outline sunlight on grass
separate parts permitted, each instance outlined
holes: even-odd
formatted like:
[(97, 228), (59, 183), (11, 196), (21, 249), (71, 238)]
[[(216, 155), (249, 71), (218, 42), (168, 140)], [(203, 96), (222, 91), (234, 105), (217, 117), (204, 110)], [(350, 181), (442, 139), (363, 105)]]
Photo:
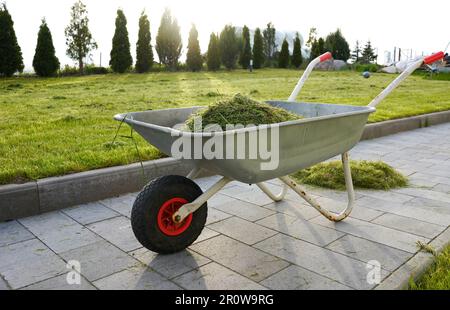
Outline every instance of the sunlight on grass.
[[(139, 161), (133, 142), (123, 138), (123, 146), (107, 148), (105, 144), (112, 141), (118, 125), (112, 118), (116, 113), (211, 104), (223, 97), (241, 93), (258, 100), (286, 100), (301, 75), (301, 71), (291, 70), (265, 69), (251, 73), (241, 70), (228, 72), (168, 73), (132, 74), (58, 78), (16, 78), (0, 79), (0, 184), (19, 182), (51, 176), (131, 163)], [(376, 73), (369, 79), (363, 79), (358, 72), (313, 72), (298, 101), (337, 103), (360, 105), (367, 105), (396, 76)], [(429, 81), (420, 76), (412, 76), (382, 104), (369, 120), (372, 122), (450, 109), (449, 81)], [(160, 156), (159, 152), (135, 134), (142, 158), (148, 160)], [(119, 135), (129, 135), (131, 130), (124, 125)]]

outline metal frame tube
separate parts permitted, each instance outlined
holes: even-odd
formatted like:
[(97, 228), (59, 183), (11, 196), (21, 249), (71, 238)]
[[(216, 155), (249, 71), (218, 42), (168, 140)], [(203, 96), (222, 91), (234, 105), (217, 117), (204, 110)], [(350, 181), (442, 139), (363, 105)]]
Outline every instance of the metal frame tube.
[(288, 187), (286, 184), (283, 184), (283, 188), (281, 192), (277, 195), (273, 194), (267, 186), (263, 183), (260, 183), (256, 184), (267, 196), (273, 200), (273, 201), (278, 202), (282, 201), (285, 197), (287, 193)]
[(219, 191), (225, 186), (233, 180), (226, 177), (224, 177), (221, 179), (205, 192), (194, 201), (190, 203), (184, 205), (173, 215), (173, 219), (175, 223), (180, 223), (188, 216), (196, 211), (206, 202)]
[(316, 202), (312, 197), (307, 194), (303, 188), (299, 185), (291, 178), (287, 176), (282, 177), (278, 178), (298, 194), (313, 207), (317, 210), (324, 216), (330, 220), (336, 222), (342, 221), (349, 216), (353, 208), (355, 200), (355, 195), (352, 181), (351, 172), (349, 161), (348, 153), (344, 153), (342, 156), (342, 160), (344, 172), (346, 186), (348, 195), (348, 204), (346, 208), (338, 214), (333, 213), (323, 207)]

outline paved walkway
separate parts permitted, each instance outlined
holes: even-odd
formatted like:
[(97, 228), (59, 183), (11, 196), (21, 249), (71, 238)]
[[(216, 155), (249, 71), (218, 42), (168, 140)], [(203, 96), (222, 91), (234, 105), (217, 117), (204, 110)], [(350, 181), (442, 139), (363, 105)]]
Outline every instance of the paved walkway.
[[(284, 202), (274, 204), (256, 187), (233, 183), (210, 201), (207, 227), (197, 242), (184, 252), (169, 256), (160, 256), (141, 247), (132, 234), (129, 220), (131, 207), (136, 194), (132, 194), (16, 221), (0, 224), (0, 289), (48, 289), (52, 288), (83, 289), (359, 289), (371, 289), (377, 285), (367, 279), (367, 261), (379, 261), (383, 280), (418, 252), (416, 241), (428, 243), (450, 226), (450, 123), (439, 126), (408, 132), (360, 143), (350, 154), (353, 159), (383, 159), (410, 177), (411, 187), (387, 192), (357, 190), (357, 206), (349, 219), (337, 224), (327, 221), (291, 191)], [(318, 200), (332, 209), (343, 208), (346, 193), (315, 188), (310, 190)], [(69, 285), (66, 280), (69, 270), (65, 264), (73, 259), (81, 263), (81, 285)], [(203, 188), (213, 183), (216, 177), (198, 180)], [(270, 188), (279, 189), (279, 183), (271, 181)]]

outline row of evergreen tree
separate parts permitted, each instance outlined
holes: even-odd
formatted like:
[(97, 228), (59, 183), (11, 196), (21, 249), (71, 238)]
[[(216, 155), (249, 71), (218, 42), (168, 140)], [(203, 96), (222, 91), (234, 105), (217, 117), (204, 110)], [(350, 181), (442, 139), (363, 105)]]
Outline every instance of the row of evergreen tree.
[[(293, 52), (291, 56), (288, 41), (285, 37), (279, 52), (276, 42), (276, 29), (270, 22), (262, 32), (260, 28), (255, 29), (252, 46), (249, 27), (244, 26), (240, 35), (234, 26), (227, 24), (219, 34), (211, 33), (207, 54), (202, 55), (198, 38), (198, 32), (194, 24), (190, 30), (187, 49), (186, 67), (192, 71), (198, 71), (202, 69), (205, 62), (208, 70), (218, 70), (223, 66), (228, 69), (233, 69), (239, 66), (245, 69), (249, 68), (252, 62), (253, 68), (258, 69), (267, 66), (277, 66), (281, 68), (287, 68), (291, 66), (298, 68), (303, 64), (302, 43), (298, 32), (293, 41)], [(97, 46), (89, 29), (89, 21), (87, 9), (81, 0), (77, 0), (71, 9), (71, 20), (65, 31), (67, 49), (66, 54), (78, 64), (80, 73), (83, 73), (85, 59)], [(170, 10), (166, 9), (162, 16), (156, 39), (155, 49), (161, 64), (173, 71), (177, 69), (182, 50), (182, 40), (177, 19), (172, 16)], [(15, 35), (12, 19), (4, 3), (0, 8), (0, 75), (10, 76), (18, 71), (22, 72), (24, 67), (21, 51)], [(110, 58), (110, 65), (113, 72), (124, 73), (133, 66), (127, 27), (127, 20), (123, 11), (119, 9), (117, 14)], [(358, 43), (354, 53), (350, 54), (349, 45), (339, 30), (328, 35), (325, 39), (316, 37), (316, 29), (312, 28), (310, 32), (308, 41), (305, 45), (311, 50), (310, 59), (314, 58), (327, 51), (331, 51), (336, 59), (347, 60), (352, 56), (358, 61), (361, 53)], [(56, 56), (51, 33), (44, 18), (40, 26), (33, 64), (36, 74), (43, 76), (50, 76), (55, 74), (60, 66), (59, 60)], [(136, 56), (135, 69), (139, 74), (150, 71), (154, 62), (153, 48), (151, 44), (150, 22), (144, 10), (139, 19), (139, 27), (138, 40), (136, 44)], [(362, 58), (371, 61), (376, 58), (374, 54), (367, 54), (371, 47), (370, 41), (362, 53)]]

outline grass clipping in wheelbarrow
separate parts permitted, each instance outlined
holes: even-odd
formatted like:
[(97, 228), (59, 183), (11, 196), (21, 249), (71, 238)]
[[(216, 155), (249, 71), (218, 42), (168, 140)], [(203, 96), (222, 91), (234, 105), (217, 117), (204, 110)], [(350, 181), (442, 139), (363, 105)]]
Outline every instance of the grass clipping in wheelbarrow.
[[(353, 183), (355, 187), (367, 189), (386, 190), (406, 186), (408, 182), (406, 177), (384, 162), (378, 161), (350, 161)], [(345, 182), (342, 162), (337, 161), (322, 163), (307, 169), (302, 170), (294, 174), (293, 177), (302, 183), (312, 185), (333, 189), (341, 190), (345, 190)]]
[(198, 131), (198, 129), (194, 127), (196, 118), (201, 118), (202, 124), (202, 129), (211, 124), (216, 124), (220, 126), (222, 130), (226, 130), (226, 124), (236, 125), (240, 124), (245, 126), (252, 125), (274, 124), (303, 118), (302, 116), (291, 113), (283, 109), (275, 107), (265, 103), (258, 102), (240, 94), (236, 94), (233, 98), (227, 100), (223, 100), (211, 105), (207, 108), (201, 110), (190, 117), (185, 123), (190, 131)]

